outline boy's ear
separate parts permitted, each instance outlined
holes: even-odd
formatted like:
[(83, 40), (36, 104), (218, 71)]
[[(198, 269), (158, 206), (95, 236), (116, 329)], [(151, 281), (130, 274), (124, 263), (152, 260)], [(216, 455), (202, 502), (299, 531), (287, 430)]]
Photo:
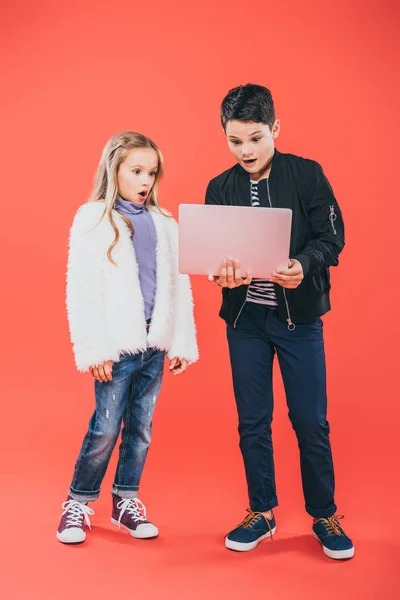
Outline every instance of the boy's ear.
[(278, 118), (274, 123), (272, 127), (272, 133), (273, 139), (277, 138), (280, 132), (280, 122)]

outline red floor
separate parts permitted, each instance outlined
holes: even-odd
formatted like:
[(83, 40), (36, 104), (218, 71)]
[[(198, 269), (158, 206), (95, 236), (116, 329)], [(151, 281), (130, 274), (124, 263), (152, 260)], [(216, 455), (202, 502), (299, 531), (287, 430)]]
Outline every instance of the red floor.
[[(109, 518), (109, 502), (107, 497), (99, 503), (86, 544), (78, 546), (63, 546), (56, 541), (55, 532), (59, 511), (57, 494), (40, 494), (30, 487), (30, 502), (21, 495), (14, 496), (3, 535), (2, 554), (2, 599), (102, 599), (128, 596), (144, 599), (246, 599), (252, 597), (287, 599), (325, 599), (348, 598), (393, 600), (399, 597), (399, 548), (396, 540), (383, 530), (370, 532), (358, 522), (355, 515), (351, 515), (351, 531), (356, 543), (356, 557), (345, 563), (338, 563), (325, 558), (318, 544), (309, 534), (308, 520), (298, 512), (284, 515), (278, 512), (278, 531), (273, 541), (266, 540), (253, 552), (240, 554), (224, 550), (223, 535), (241, 516), (233, 507), (221, 508), (221, 495), (198, 495), (195, 510), (185, 503), (183, 492), (169, 493), (163, 505), (158, 506), (153, 498), (152, 518), (156, 519), (161, 531), (159, 539), (151, 541), (137, 541), (110, 525)], [(25, 515), (29, 512), (33, 515), (31, 522), (15, 523), (15, 514)]]
[[(286, 461), (286, 455), (295, 456), (296, 447), (288, 428), (284, 443), (277, 442), (277, 464), (280, 505), (276, 512), (278, 530), (273, 540), (265, 540), (254, 552), (234, 553), (224, 549), (223, 535), (245, 516), (246, 498), (239, 454), (236, 447), (234, 430), (227, 443), (212, 448), (200, 446), (202, 434), (192, 423), (192, 445), (183, 434), (169, 446), (160, 428), (164, 414), (162, 409), (143, 483), (141, 497), (148, 507), (149, 515), (160, 527), (160, 536), (157, 540), (137, 541), (110, 524), (110, 493), (115, 457), (106, 477), (101, 498), (93, 507), (96, 511), (86, 543), (79, 546), (63, 546), (56, 539), (55, 534), (72, 466), (71, 462), (79, 436), (74, 434), (73, 443), (66, 444), (65, 431), (58, 441), (55, 433), (46, 439), (39, 437), (26, 458), (26, 465), (1, 479), (1, 494), (6, 510), (2, 528), (1, 563), (1, 597), (5, 600), (88, 600), (129, 596), (143, 600), (163, 599), (188, 600), (271, 598), (301, 600), (349, 598), (364, 600), (393, 600), (399, 597), (399, 537), (395, 511), (391, 512), (389, 487), (385, 488), (386, 474), (376, 481), (384, 501), (377, 504), (368, 492), (371, 482), (366, 471), (358, 470), (356, 451), (354, 467), (345, 464), (339, 457), (337, 470), (340, 481), (339, 510), (345, 512), (344, 528), (352, 535), (356, 546), (356, 558), (343, 564), (324, 557), (319, 545), (310, 534), (310, 519), (303, 511), (299, 475), (295, 460)], [(35, 428), (24, 431), (27, 442), (37, 434)], [(287, 426), (279, 417), (276, 429)], [(217, 429), (212, 426), (209, 441), (213, 439)], [(183, 454), (179, 448), (181, 442), (186, 449)]]

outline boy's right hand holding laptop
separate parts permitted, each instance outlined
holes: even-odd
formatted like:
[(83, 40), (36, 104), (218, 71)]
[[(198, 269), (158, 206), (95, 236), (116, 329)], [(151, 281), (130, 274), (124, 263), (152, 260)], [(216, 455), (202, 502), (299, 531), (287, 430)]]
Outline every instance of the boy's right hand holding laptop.
[(246, 272), (245, 277), (242, 276), (240, 262), (229, 258), (222, 261), (220, 273), (218, 276), (208, 275), (208, 280), (214, 282), (221, 287), (233, 289), (242, 285), (248, 285), (251, 283), (252, 279), (250, 272)]

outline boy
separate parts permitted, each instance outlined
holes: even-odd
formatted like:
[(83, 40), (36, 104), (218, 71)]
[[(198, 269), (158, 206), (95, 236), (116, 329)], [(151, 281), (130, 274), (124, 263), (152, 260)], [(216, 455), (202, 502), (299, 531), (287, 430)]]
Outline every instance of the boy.
[(245, 467), (250, 503), (249, 515), (225, 538), (226, 547), (233, 550), (246, 551), (253, 549), (261, 540), (274, 534), (276, 528), (273, 509), (278, 504), (275, 486), (271, 425), (273, 412), (272, 367), (275, 351), (278, 358), (285, 388), (290, 419), (298, 440), (303, 488), (306, 510), (313, 518), (313, 536), (322, 543), (325, 555), (335, 559), (347, 559), (354, 555), (353, 544), (340, 526), (334, 501), (334, 472), (326, 413), (327, 409), (325, 357), (321, 316), (330, 310), (329, 290), (330, 286), (329, 267), (338, 265), (338, 257), (344, 246), (344, 227), (341, 212), (330, 185), (318, 163), (289, 154), (283, 154), (274, 149), (281, 123), (275, 117), (274, 104), (270, 91), (262, 86), (248, 84), (231, 90), (221, 104), (221, 119), (230, 150), (238, 162), (235, 166), (210, 181), (206, 194), (206, 204), (239, 205), (290, 208), (293, 212), (289, 265), (287, 269), (277, 270), (266, 280), (252, 279), (249, 273), (242, 275), (239, 263), (230, 259), (223, 261), (219, 277), (211, 278), (222, 288), (223, 300), (220, 315), (226, 322), (233, 381), (239, 420), (240, 445)]

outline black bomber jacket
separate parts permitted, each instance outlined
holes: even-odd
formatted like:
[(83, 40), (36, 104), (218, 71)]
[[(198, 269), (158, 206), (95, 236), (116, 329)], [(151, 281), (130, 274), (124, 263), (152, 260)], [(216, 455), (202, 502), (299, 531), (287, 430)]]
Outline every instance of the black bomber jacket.
[[(259, 204), (266, 207), (289, 208), (293, 211), (290, 250), (290, 258), (299, 260), (303, 267), (304, 279), (296, 289), (286, 289), (275, 283), (279, 319), (288, 323), (288, 328), (293, 329), (297, 323), (307, 323), (326, 313), (331, 308), (329, 295), (330, 285), (329, 267), (338, 265), (340, 253), (344, 246), (344, 226), (342, 214), (331, 187), (321, 167), (317, 162), (275, 150), (269, 177), (260, 181), (259, 188)], [(250, 175), (237, 163), (236, 165), (211, 180), (206, 190), (206, 204), (245, 206), (251, 206), (250, 185)], [(248, 285), (232, 289), (224, 288), (220, 316), (234, 328), (246, 301)]]

